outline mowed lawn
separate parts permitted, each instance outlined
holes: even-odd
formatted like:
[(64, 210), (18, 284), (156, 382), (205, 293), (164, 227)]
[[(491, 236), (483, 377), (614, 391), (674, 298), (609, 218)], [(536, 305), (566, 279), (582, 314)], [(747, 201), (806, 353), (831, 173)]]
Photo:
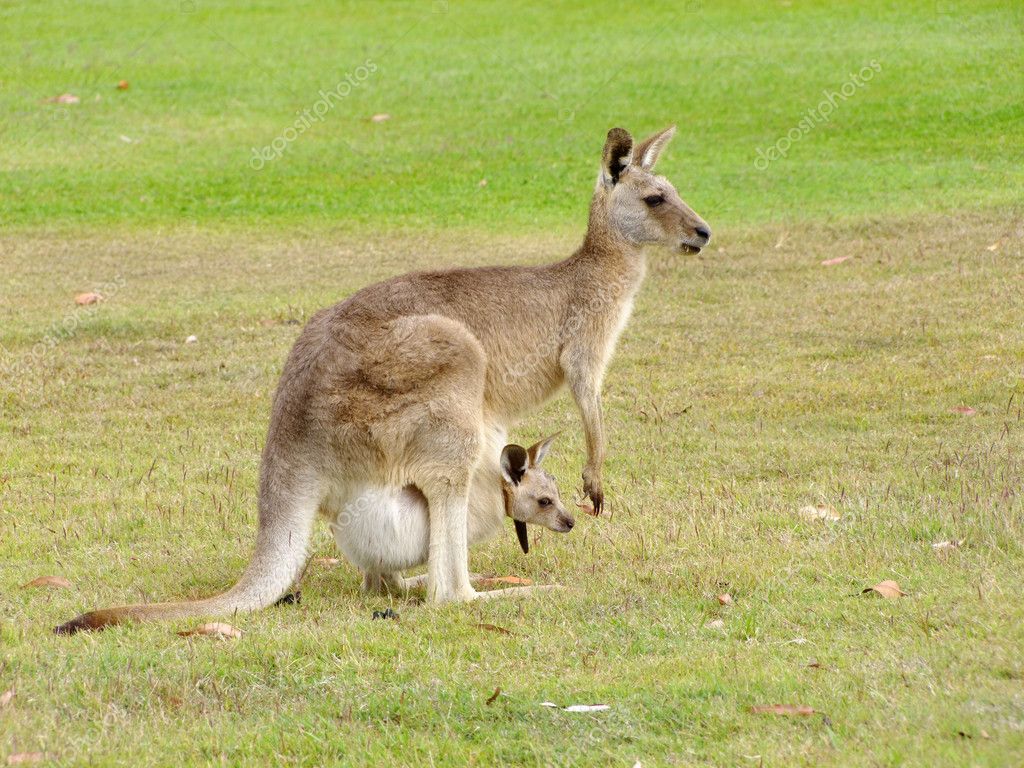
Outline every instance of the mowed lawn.
[[(626, 11), (611, 2), (581, 9), (432, 2), (369, 5), (255, 4), (247, 10), (198, 0), (176, 4), (0, 4), (0, 656), (0, 762), (33, 753), (42, 764), (223, 765), (1017, 765), (1024, 754), (1024, 246), (1022, 7), (1008, 3), (664, 3)], [(309, 314), (372, 282), (413, 268), (548, 261), (568, 255), (580, 239), (605, 131), (616, 124), (643, 135), (674, 121), (681, 129), (659, 167), (715, 229), (713, 244), (697, 257), (651, 251), (647, 282), (605, 382), (610, 517), (583, 516), (568, 536), (537, 530), (528, 557), (508, 535), (471, 552), (472, 570), (566, 586), (534, 600), (449, 606), (363, 595), (321, 525), (299, 603), (230, 619), (244, 634), (232, 641), (177, 636), (193, 622), (119, 627), (98, 635), (52, 636), (52, 627), (88, 607), (215, 593), (242, 572), (254, 537), (256, 476), (272, 391), (285, 355)], [(562, 429), (549, 462), (566, 498), (579, 499), (584, 442), (574, 407), (564, 395), (515, 427), (522, 443)], [(261, 163), (254, 160), (332, 89), (346, 93)], [(908, 595), (892, 601), (860, 592), (883, 580), (895, 580)], [(812, 707), (814, 714), (789, 716), (751, 711), (771, 703)], [(71, 588), (20, 587), (45, 575), (67, 578)], [(539, 705), (608, 704), (609, 710), (579, 714)], [(75, 294), (99, 289), (106, 301), (77, 308)], [(815, 504), (838, 520), (808, 520), (800, 510)], [(836, 92), (827, 120), (808, 116)], [(390, 606), (398, 621), (370, 618)], [(78, 103), (44, 102), (68, 92)]]

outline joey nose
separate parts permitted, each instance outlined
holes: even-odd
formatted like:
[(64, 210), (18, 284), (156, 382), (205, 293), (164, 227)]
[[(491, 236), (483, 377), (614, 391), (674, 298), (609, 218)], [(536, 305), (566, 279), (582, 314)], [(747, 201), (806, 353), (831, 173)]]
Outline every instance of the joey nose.
[(574, 526), (575, 523), (573, 519), (566, 517), (567, 518), (562, 518), (560, 522), (562, 523), (567, 531), (571, 530)]

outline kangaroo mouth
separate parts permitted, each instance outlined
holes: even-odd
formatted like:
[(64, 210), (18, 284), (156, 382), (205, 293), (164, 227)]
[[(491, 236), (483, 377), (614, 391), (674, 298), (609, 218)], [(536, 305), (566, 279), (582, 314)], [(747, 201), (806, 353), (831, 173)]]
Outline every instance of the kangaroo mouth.
[(696, 254), (700, 253), (702, 249), (701, 247), (692, 245), (684, 242), (680, 244), (680, 251), (687, 254)]
[(572, 530), (576, 522), (572, 518), (566, 517), (560, 517), (557, 522), (557, 526), (553, 526), (552, 530), (559, 533), (566, 533)]
[[(513, 519), (514, 530), (520, 546), (524, 554), (529, 554), (529, 543), (527, 523)], [(569, 518), (563, 518), (558, 521), (557, 526), (546, 526), (558, 533), (567, 533), (573, 529), (575, 521)]]

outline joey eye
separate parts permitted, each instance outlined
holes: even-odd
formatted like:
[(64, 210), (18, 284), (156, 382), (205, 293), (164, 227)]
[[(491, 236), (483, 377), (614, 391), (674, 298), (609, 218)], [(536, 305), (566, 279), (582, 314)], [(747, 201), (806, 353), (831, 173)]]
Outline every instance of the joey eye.
[(651, 195), (644, 198), (644, 202), (650, 207), (656, 207), (664, 203), (665, 199), (663, 195)]
[(538, 499), (538, 504), (542, 507), (550, 506), (552, 502), (550, 498), (545, 497)]

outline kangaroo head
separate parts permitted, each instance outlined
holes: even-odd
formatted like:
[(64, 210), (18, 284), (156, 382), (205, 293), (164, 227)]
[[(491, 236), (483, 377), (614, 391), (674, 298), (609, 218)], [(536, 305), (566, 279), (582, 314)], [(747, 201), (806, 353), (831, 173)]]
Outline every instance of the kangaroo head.
[(554, 439), (554, 434), (527, 449), (515, 444), (506, 445), (501, 454), (501, 467), (507, 514), (513, 518), (517, 535), (524, 553), (528, 551), (526, 523), (541, 525), (558, 532), (567, 532), (574, 527), (574, 517), (563, 507), (554, 478), (544, 470), (540, 466)]
[(591, 209), (592, 224), (595, 216), (603, 218), (609, 230), (635, 245), (659, 244), (688, 253), (697, 253), (710, 241), (711, 233), (707, 223), (683, 201), (673, 185), (663, 176), (657, 175), (652, 171), (662, 151), (677, 131), (674, 125), (649, 137), (635, 147), (631, 135), (620, 127), (609, 131), (603, 153), (602, 165)]

